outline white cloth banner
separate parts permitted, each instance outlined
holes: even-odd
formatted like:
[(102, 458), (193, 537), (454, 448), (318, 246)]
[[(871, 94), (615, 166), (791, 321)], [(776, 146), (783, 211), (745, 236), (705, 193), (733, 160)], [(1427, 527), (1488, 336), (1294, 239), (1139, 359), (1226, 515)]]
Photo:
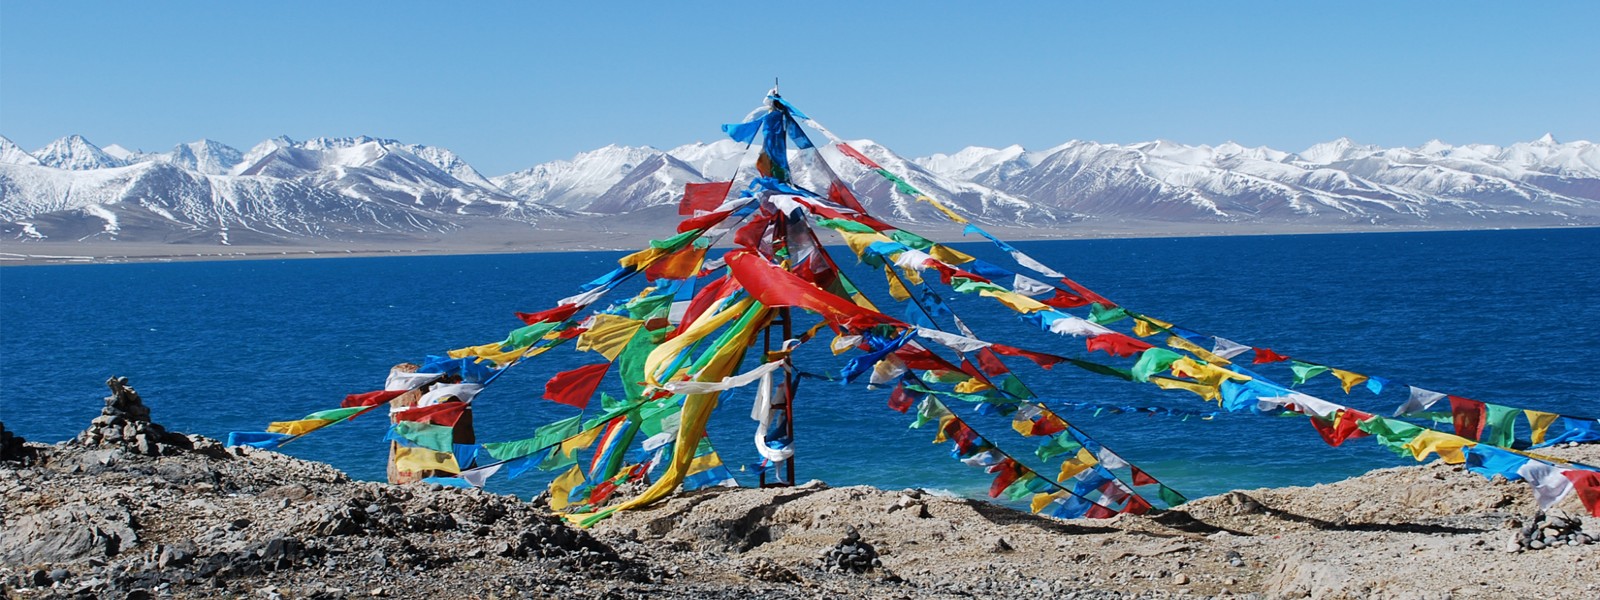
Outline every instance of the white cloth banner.
[(1036, 272), (1051, 278), (1065, 278), (1065, 275), (1052, 269), (1028, 256), (1020, 251), (1013, 250), (1010, 254), (1016, 262)]
[(1027, 296), (1036, 296), (1054, 292), (1056, 288), (1054, 286), (1020, 274), (1014, 276), (1013, 287), (1014, 292)]
[(483, 384), (469, 383), (447, 384), (435, 386), (432, 390), (423, 395), (416, 404), (417, 407), (424, 407), (438, 404), (448, 397), (454, 397), (465, 403), (469, 403), (483, 388)]
[(878, 386), (895, 381), (908, 370), (903, 360), (895, 354), (889, 354), (873, 365), (873, 369), (869, 376), (869, 386)]
[[(757, 394), (752, 409), (751, 418), (758, 422), (754, 437), (754, 443), (759, 454), (764, 458), (775, 463), (789, 460), (793, 455), (793, 447), (775, 448), (771, 447), (766, 440), (766, 436), (771, 424), (773, 404), (776, 400), (772, 370), (768, 370), (761, 376)], [(774, 362), (781, 365), (781, 361)]]
[(1395, 411), (1394, 416), (1401, 416), (1426, 410), (1439, 401), (1447, 398), (1445, 394), (1411, 386), (1409, 399)]
[(579, 306), (581, 310), (596, 301), (611, 289), (607, 286), (601, 286), (576, 295), (567, 297), (557, 301), (557, 305), (568, 305), (570, 304)]
[(442, 373), (421, 373), (391, 372), (386, 381), (385, 391), (407, 391), (412, 390), (429, 381), (442, 376)]
[(689, 381), (676, 381), (663, 384), (665, 389), (678, 394), (702, 394), (719, 392), (748, 385), (762, 378), (774, 370), (782, 367), (783, 361), (779, 360), (764, 364), (739, 375), (725, 377), (718, 381), (711, 382)]
[(1050, 323), (1050, 331), (1057, 334), (1081, 337), (1090, 337), (1114, 332), (1113, 330), (1072, 315), (1061, 313), (1063, 317)]
[(918, 337), (932, 341), (961, 352), (972, 352), (992, 346), (992, 343), (968, 337), (953, 334), (929, 328), (919, 326), (915, 328)]
[(1004, 459), (993, 450), (986, 450), (972, 456), (960, 459), (964, 463), (970, 466), (981, 467), (989, 467), (1000, 463)]
[(1535, 497), (1541, 509), (1547, 509), (1560, 501), (1573, 490), (1573, 483), (1560, 473), (1564, 470), (1538, 460), (1529, 460), (1516, 471), (1532, 486)]
[(1213, 337), (1215, 342), (1212, 353), (1223, 358), (1230, 359), (1253, 348), (1221, 337)]
[(1103, 447), (1099, 451), (1097, 457), (1100, 463), (1108, 469), (1127, 468), (1130, 464), (1113, 452)]
[(499, 463), (489, 466), (460, 472), (460, 477), (475, 487), (484, 487), (486, 480), (498, 472), (504, 463)]
[(1291, 392), (1288, 396), (1268, 397), (1258, 398), (1258, 408), (1265, 410), (1282, 407), (1292, 404), (1297, 408), (1300, 413), (1325, 419), (1330, 419), (1340, 410), (1347, 407), (1299, 392)]
[(894, 261), (896, 265), (904, 269), (921, 270), (927, 268), (927, 261), (932, 260), (932, 256), (920, 250), (910, 249), (900, 253), (895, 257)]

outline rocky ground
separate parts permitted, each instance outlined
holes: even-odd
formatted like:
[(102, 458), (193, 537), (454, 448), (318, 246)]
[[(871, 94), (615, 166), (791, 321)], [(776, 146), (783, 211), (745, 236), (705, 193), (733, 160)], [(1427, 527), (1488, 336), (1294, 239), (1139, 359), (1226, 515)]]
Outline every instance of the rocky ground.
[[(716, 490), (678, 495), (647, 510), (620, 515), (587, 531), (570, 528), (535, 504), (483, 491), (354, 481), (327, 465), (167, 432), (154, 424), (126, 382), (114, 381), (105, 412), (77, 439), (52, 446), (23, 443), (0, 428), (0, 584), (6, 597), (182, 597), (323, 598), (373, 597), (748, 598), (1015, 598), (1248, 597), (1271, 598), (1600, 598), (1600, 543), (1584, 544), (1600, 527), (1572, 498), (1538, 521), (1525, 483), (1492, 481), (1441, 463), (1382, 470), (1338, 483), (1310, 487), (1251, 490), (1200, 499), (1158, 516), (1065, 521), (1036, 517), (984, 502), (862, 487), (832, 488), (818, 482), (787, 489)], [(1569, 458), (1600, 462), (1600, 448), (1557, 449)]]

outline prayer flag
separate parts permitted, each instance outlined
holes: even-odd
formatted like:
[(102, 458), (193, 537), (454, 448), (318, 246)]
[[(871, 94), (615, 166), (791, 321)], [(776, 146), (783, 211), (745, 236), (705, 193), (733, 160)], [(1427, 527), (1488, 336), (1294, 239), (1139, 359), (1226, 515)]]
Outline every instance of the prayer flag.
[(341, 407), (362, 407), (382, 404), (409, 392), (411, 390), (381, 390), (359, 394), (347, 395), (341, 404)]
[(585, 408), (612, 363), (606, 362), (584, 366), (557, 374), (546, 383), (543, 398), (581, 409)]
[(1481, 439), (1487, 416), (1487, 408), (1484, 403), (1470, 399), (1454, 396), (1447, 396), (1450, 402), (1454, 428), (1456, 435), (1475, 441)]
[(1258, 364), (1281, 362), (1289, 359), (1288, 358), (1278, 354), (1270, 349), (1264, 348), (1254, 348), (1255, 353), (1253, 363)]

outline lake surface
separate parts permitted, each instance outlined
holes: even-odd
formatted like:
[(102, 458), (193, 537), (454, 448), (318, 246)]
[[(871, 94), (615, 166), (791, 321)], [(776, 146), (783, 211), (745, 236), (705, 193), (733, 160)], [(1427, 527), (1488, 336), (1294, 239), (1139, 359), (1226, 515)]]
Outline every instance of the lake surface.
[[(390, 365), (498, 339), (519, 325), (512, 312), (542, 310), (615, 265), (619, 252), (494, 255), (18, 267), (0, 268), (0, 421), (29, 440), (52, 442), (72, 437), (99, 412), (108, 376), (127, 376), (167, 428), (219, 438), (338, 405), (344, 394), (379, 389)], [(1600, 229), (1576, 229), (1027, 242), (1016, 246), (1124, 306), (1202, 332), (1273, 349), (1279, 353), (1493, 403), (1582, 415), (1600, 415), (1588, 354), (1600, 330)], [(1060, 413), (1130, 460), (1191, 497), (1244, 488), (1333, 482), (1374, 468), (1410, 464), (1366, 439), (1328, 448), (1303, 419), (1224, 413), (1208, 420), (1071, 410)], [(838, 485), (919, 486), (975, 495), (988, 488), (990, 476), (949, 458), (948, 445), (932, 446), (933, 430), (907, 430), (910, 418), (885, 408), (887, 392), (806, 379), (796, 406), (797, 475)], [(575, 411), (539, 398), (546, 377), (595, 359), (563, 347), (507, 373), (474, 403), (480, 442), (523, 438), (542, 424)], [(1064, 365), (1048, 372), (1018, 361), (1012, 368), (1041, 396), (1054, 401), (1210, 410), (1195, 396), (1093, 375)], [(331, 463), (360, 479), (383, 479), (386, 419), (374, 414), (312, 434), (283, 448), (287, 454)], [(1037, 331), (988, 299), (953, 297), (950, 304), (982, 337), (1030, 349), (1083, 357), (1083, 341)], [(720, 407), (711, 425), (712, 439), (730, 467), (756, 461), (748, 405), (753, 389)], [(1346, 396), (1326, 374), (1301, 387), (1308, 393), (1386, 415), (1406, 397), (1403, 389)], [(1009, 433), (1008, 418), (972, 417), (972, 424), (1015, 455), (1030, 456), (1035, 442)], [(807, 371), (835, 374), (843, 362), (818, 343), (797, 354)], [(515, 480), (491, 479), (490, 490), (528, 495), (542, 488), (551, 475), (535, 471)], [(891, 304), (883, 290), (882, 275), (853, 271), (881, 307)], [(955, 246), (1007, 268), (1015, 266), (986, 242)], [(1263, 369), (1279, 383), (1288, 383), (1287, 369)], [(844, 248), (835, 248), (840, 263), (855, 263)]]

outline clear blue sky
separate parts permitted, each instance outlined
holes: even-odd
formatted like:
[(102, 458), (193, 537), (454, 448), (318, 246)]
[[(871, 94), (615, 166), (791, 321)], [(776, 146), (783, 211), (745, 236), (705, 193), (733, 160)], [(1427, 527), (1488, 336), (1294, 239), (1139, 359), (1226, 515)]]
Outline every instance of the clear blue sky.
[(1551, 132), (1559, 139), (1600, 139), (1600, 2), (1146, 2), (625, 2), (27, 2), (0, 0), (0, 132), (30, 151), (64, 134), (81, 133), (97, 144), (158, 150), (206, 136), (243, 149), (280, 133), (295, 138), (367, 134), (450, 148), (491, 176), (612, 143), (668, 147), (718, 136), (717, 124), (736, 119), (756, 104), (776, 74), (787, 97), (844, 137), (870, 137), (910, 156), (954, 151), (968, 145), (1048, 147), (1074, 138), (1127, 143), (1160, 138), (1195, 144), (1230, 141), (1293, 150), (1341, 136), (1382, 145), (1417, 145), (1430, 139), (1505, 144)]

